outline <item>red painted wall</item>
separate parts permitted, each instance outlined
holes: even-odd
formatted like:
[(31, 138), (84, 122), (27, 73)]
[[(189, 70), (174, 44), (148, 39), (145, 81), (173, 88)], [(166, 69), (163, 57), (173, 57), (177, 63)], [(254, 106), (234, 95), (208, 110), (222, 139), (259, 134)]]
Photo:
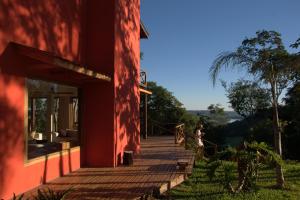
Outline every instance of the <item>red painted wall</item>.
[(90, 83), (82, 86), (81, 107), (81, 125), (82, 141), (81, 150), (68, 155), (50, 159), (46, 162), (37, 163), (29, 166), (24, 166), (24, 81), (24, 77), (18, 77), (10, 75), (0, 74), (0, 198), (10, 198), (13, 192), (22, 193), (42, 183), (77, 169), (81, 166), (88, 167), (100, 167), (109, 166), (114, 167), (121, 162), (124, 150), (131, 150), (138, 152), (140, 147), (139, 126), (139, 94), (140, 48), (139, 43), (140, 29), (140, 0), (118, 0), (110, 1), (88, 0), (0, 0), (0, 68), (10, 66), (1, 66), (6, 62), (1, 62), (2, 54), (7, 46), (11, 41), (54, 53), (56, 55), (81, 64), (93, 70), (110, 75), (113, 79), (111, 83)]
[[(98, 83), (85, 85), (82, 92), (82, 132), (84, 132), (83, 136), (82, 157), (82, 165), (90, 167), (99, 167), (103, 166), (110, 167), (115, 166), (114, 135), (114, 105), (115, 101), (114, 90), (114, 81), (108, 83)], [(86, 20), (87, 24), (85, 25), (86, 31), (86, 50), (85, 63), (87, 67), (95, 71), (105, 73), (112, 76), (114, 72), (114, 23), (115, 5), (114, 1), (87, 0)]]
[[(96, 71), (105, 72), (113, 77), (113, 81), (111, 85), (101, 84), (93, 86), (96, 89), (90, 89), (88, 84), (83, 91), (83, 98), (84, 110), (83, 115), (84, 131), (89, 133), (84, 135), (83, 165), (96, 167), (101, 166), (117, 166), (122, 160), (124, 150), (131, 150), (138, 152), (140, 147), (139, 112), (139, 83), (140, 61), (140, 0), (121, 0), (109, 1), (89, 0), (87, 5), (88, 9), (87, 22), (87, 53), (86, 60), (87, 66)], [(88, 113), (101, 113), (95, 118), (95, 116)], [(97, 149), (96, 153), (91, 151)]]
[[(115, 66), (114, 64), (115, 71), (114, 75), (115, 87), (115, 113), (116, 155), (118, 160), (122, 156), (124, 150), (132, 150), (137, 153), (140, 149), (140, 129), (139, 118), (140, 114), (139, 107), (140, 96), (139, 91), (140, 65), (140, 0), (117, 0), (116, 3), (115, 30), (115, 39), (114, 58)], [(115, 162), (120, 162), (120, 159)]]
[[(9, 42), (14, 42), (51, 52), (61, 57), (80, 62), (82, 57), (82, 53), (83, 43), (80, 38), (82, 34), (81, 24), (83, 19), (82, 14), (84, 11), (83, 1), (77, 0), (52, 1), (28, 0), (0, 0), (0, 59), (2, 58), (1, 54), (3, 53)], [(6, 199), (12, 196), (13, 192), (20, 193), (37, 186), (45, 181), (48, 181), (76, 169), (80, 168), (80, 152), (78, 151), (68, 155), (50, 159), (46, 162), (37, 163), (29, 166), (25, 166), (24, 153), (24, 104), (25, 98), (24, 87), (25, 79), (22, 77), (17, 77), (0, 73), (0, 176), (0, 198)], [(1, 67), (10, 67), (8, 66), (0, 66)]]
[(114, 102), (112, 96), (113, 87), (111, 83), (103, 83), (101, 84), (90, 84), (84, 87), (82, 94), (82, 102), (81, 100), (82, 108), (82, 130), (83, 134), (82, 143), (82, 166), (87, 167), (111, 167), (115, 166), (114, 158), (115, 156), (113, 145), (114, 143), (113, 124), (114, 110), (113, 112)]
[(1, 73), (0, 78), (0, 155), (0, 199), (2, 198), (6, 199), (12, 196), (13, 193), (20, 193), (30, 189), (42, 183), (63, 175), (79, 168), (80, 166), (80, 151), (74, 152), (67, 155), (49, 159), (45, 162), (41, 162), (26, 166), (24, 156), (24, 103), (25, 99), (24, 86), (24, 78), (2, 75)]
[(7, 45), (8, 42), (12, 41), (44, 50), (55, 53), (59, 56), (72, 60), (80, 61), (83, 43), (80, 39), (83, 29), (81, 29), (81, 25), (84, 19), (82, 15), (84, 11), (84, 6), (85, 1), (81, 0), (66, 0), (62, 1), (56, 0), (0, 0), (0, 55)]

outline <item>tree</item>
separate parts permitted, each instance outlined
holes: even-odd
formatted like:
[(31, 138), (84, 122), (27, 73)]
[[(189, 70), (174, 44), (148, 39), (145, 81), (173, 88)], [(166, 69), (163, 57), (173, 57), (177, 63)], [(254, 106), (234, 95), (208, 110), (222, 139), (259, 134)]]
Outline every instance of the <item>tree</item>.
[(148, 114), (150, 119), (153, 120), (163, 123), (178, 123), (185, 110), (182, 103), (169, 91), (165, 88), (161, 86), (159, 86), (154, 82), (147, 82), (147, 88), (154, 94), (150, 95), (149, 94), (148, 103)]
[[(298, 82), (300, 79), (300, 50), (299, 52), (293, 55), (294, 70), (292, 71), (294, 79), (296, 79)], [(290, 45), (291, 48), (295, 48), (296, 49), (300, 47), (300, 37), (294, 44)]]
[(285, 103), (285, 105), (283, 108), (283, 119), (287, 121), (287, 123), (285, 127), (284, 128), (284, 138), (283, 138), (285, 146), (285, 156), (289, 159), (300, 160), (300, 151), (299, 147), (300, 135), (300, 82), (296, 82), (294, 86), (288, 89), (286, 96), (284, 99)]
[(300, 45), (300, 38), (298, 39), (297, 39), (295, 43), (291, 44), (290, 47), (294, 48), (298, 48)]
[[(260, 81), (267, 85), (271, 95), (273, 119), (273, 127), (275, 148), (277, 153), (282, 157), (281, 133), (278, 112), (278, 99), (283, 89), (287, 87), (290, 79), (289, 74), (290, 76), (289, 70), (292, 68), (287, 66), (292, 65), (290, 54), (286, 51), (279, 33), (274, 31), (266, 31), (265, 30), (256, 32), (256, 36), (252, 38), (246, 38), (238, 48), (233, 52), (223, 52), (215, 59), (210, 69), (210, 74), (215, 86), (216, 79), (222, 67), (228, 68), (229, 67), (233, 68), (238, 66), (243, 67), (259, 81)], [(282, 167), (278, 164), (276, 168), (277, 182), (277, 186), (281, 188), (284, 186), (284, 179)]]
[[(149, 121), (156, 122), (162, 125), (169, 125), (173, 126), (178, 123), (185, 123), (185, 130), (188, 134), (192, 134), (193, 131), (198, 120), (198, 117), (191, 114), (187, 112), (182, 103), (169, 91), (165, 88), (156, 84), (155, 82), (147, 82), (147, 89), (151, 90), (153, 94), (148, 96), (148, 111)], [(143, 105), (143, 103), (140, 104)]]
[(209, 110), (210, 114), (224, 114), (224, 108), (220, 106), (222, 105), (219, 104), (210, 104), (207, 109)]
[(225, 113), (224, 109), (221, 104), (210, 104), (207, 109), (208, 109), (209, 113), (210, 111), (209, 121), (212, 125), (216, 126), (223, 125), (227, 124), (229, 120)]
[(228, 86), (227, 86), (225, 82), (222, 83), (226, 91), (229, 102), (234, 110), (236, 112), (240, 115), (244, 117), (253, 116), (257, 111), (267, 109), (270, 105), (270, 95), (269, 91), (265, 89), (260, 87), (257, 82), (253, 82), (245, 80), (239, 80), (238, 82), (232, 83)]

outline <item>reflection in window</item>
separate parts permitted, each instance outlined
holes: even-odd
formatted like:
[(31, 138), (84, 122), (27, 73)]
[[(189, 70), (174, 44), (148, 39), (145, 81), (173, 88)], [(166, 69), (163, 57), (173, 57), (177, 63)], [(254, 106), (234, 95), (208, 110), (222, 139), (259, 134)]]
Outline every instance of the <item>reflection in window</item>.
[[(34, 130), (38, 132), (45, 132), (46, 130), (46, 120), (47, 104), (47, 98), (43, 98), (37, 97), (33, 98), (33, 97), (29, 99), (28, 116), (30, 126), (30, 130)], [(34, 116), (33, 114), (34, 112)]]
[(78, 88), (37, 80), (27, 79), (28, 101), (28, 137), (27, 144), (28, 148), (27, 157), (29, 159), (70, 148), (79, 145), (78, 118)]

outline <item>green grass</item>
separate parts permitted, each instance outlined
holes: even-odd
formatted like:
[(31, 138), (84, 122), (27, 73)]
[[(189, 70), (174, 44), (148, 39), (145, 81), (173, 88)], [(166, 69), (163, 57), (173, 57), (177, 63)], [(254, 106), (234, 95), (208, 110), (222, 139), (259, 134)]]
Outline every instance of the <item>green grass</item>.
[(222, 186), (219, 182), (221, 174), (211, 181), (208, 178), (206, 174), (206, 164), (203, 162), (199, 162), (194, 169), (192, 176), (186, 181), (182, 184), (174, 188), (170, 192), (170, 199), (191, 199), (216, 200), (214, 199), (223, 200), (245, 200), (249, 199), (270, 200), (274, 199), (277, 200), (300, 200), (300, 163), (292, 162), (287, 163), (284, 167), (286, 171), (284, 171), (286, 182), (286, 189), (281, 190), (277, 189), (272, 189), (275, 184), (275, 174), (273, 169), (264, 168), (260, 170), (259, 178), (257, 183), (258, 187), (255, 191), (233, 195), (224, 190)]

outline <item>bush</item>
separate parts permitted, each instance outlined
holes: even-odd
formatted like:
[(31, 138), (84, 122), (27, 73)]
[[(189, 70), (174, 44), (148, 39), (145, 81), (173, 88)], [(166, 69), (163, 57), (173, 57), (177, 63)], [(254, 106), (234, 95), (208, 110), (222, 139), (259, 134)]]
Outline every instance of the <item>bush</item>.
[[(217, 168), (223, 172), (223, 178), (220, 182), (227, 191), (231, 193), (238, 193), (242, 191), (250, 191), (256, 188), (256, 181), (258, 177), (258, 172), (260, 165), (265, 164), (274, 167), (278, 164), (282, 165), (283, 163), (279, 155), (275, 153), (264, 143), (253, 142), (249, 144), (245, 143), (238, 148), (228, 148), (225, 150), (218, 153), (208, 161), (208, 169), (207, 173), (208, 177), (212, 180), (216, 175)], [(236, 163), (238, 170), (238, 183), (236, 187), (233, 186), (233, 182), (235, 179), (234, 173), (235, 165)]]

